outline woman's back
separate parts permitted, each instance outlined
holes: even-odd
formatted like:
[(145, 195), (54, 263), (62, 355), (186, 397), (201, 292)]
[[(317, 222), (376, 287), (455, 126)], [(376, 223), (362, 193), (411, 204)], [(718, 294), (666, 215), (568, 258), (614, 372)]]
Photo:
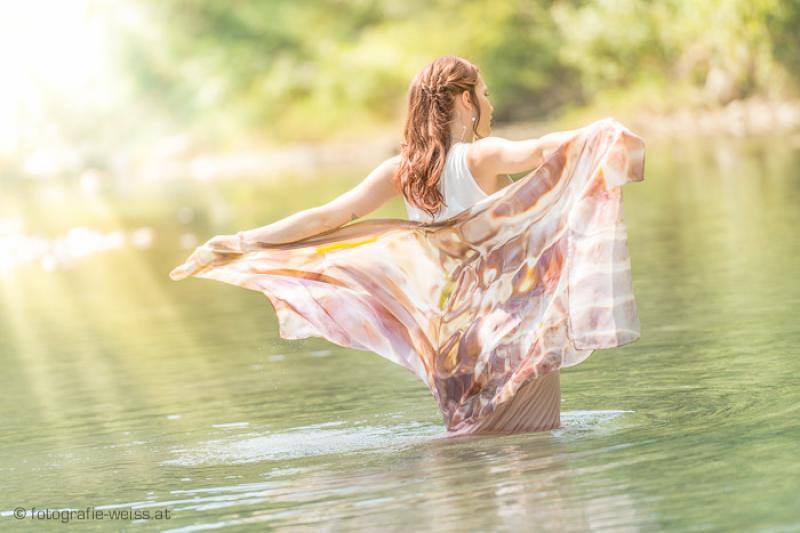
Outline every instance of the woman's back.
[(459, 142), (452, 145), (448, 151), (444, 169), (439, 184), (439, 190), (443, 196), (445, 205), (443, 205), (433, 219), (424, 211), (412, 205), (403, 197), (409, 220), (428, 222), (441, 220), (449, 218), (470, 207), (479, 201), (489, 197), (480, 187), (468, 168), (466, 160), (466, 154), (469, 144)]

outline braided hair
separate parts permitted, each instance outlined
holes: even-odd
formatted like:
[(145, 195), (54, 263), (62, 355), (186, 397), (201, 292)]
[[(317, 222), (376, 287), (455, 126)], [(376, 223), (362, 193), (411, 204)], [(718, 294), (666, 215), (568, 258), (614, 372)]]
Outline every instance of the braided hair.
[(433, 216), (445, 203), (438, 187), (444, 167), (447, 153), (451, 146), (450, 127), (454, 119), (455, 99), (466, 89), (478, 115), (472, 126), (474, 135), (480, 120), (480, 107), (476, 93), (476, 89), (479, 79), (479, 68), (467, 60), (456, 56), (444, 56), (435, 60), (417, 73), (412, 82), (408, 94), (408, 111), (404, 132), (404, 140), (401, 145), (401, 162), (394, 177), (395, 185), (409, 203)]

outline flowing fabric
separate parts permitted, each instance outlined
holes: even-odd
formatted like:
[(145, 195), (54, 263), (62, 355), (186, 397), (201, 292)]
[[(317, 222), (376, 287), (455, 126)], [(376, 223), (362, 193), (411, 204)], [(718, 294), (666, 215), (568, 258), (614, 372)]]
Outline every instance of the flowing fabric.
[(428, 386), (442, 413), (448, 432), (467, 432), (514, 397), (526, 381), (582, 362), (595, 350), (628, 344), (640, 338), (640, 326), (632, 288), (626, 226), (623, 219), (622, 185), (644, 179), (645, 142), (611, 117), (583, 127), (573, 139), (563, 144), (531, 173), (453, 217), (428, 224), (400, 219), (368, 219), (292, 243), (239, 246), (234, 235), (203, 245), (169, 274), (173, 280), (195, 277), (213, 279), (264, 293), (276, 311), (281, 338), (296, 339), (319, 336), (341, 346), (374, 352), (412, 371)]

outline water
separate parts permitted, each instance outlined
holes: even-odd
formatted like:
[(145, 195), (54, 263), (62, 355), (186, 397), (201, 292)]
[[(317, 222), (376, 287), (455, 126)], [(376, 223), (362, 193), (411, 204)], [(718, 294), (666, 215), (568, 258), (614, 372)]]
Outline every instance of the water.
[[(177, 180), (151, 183), (78, 181), (33, 184), (6, 179), (0, 186), (0, 344), (3, 430), (0, 434), (0, 525), (34, 528), (45, 520), (31, 517), (31, 506), (39, 510), (170, 511), (170, 518), (70, 520), (84, 529), (147, 529), (193, 531), (230, 527), (371, 530), (675, 530), (800, 531), (800, 447), (798, 375), (800, 333), (795, 314), (800, 308), (800, 144), (797, 137), (649, 143), (646, 182), (625, 187), (625, 213), (643, 339), (623, 348), (596, 351), (587, 362), (562, 372), (562, 429), (537, 434), (441, 440), (442, 422), (430, 393), (411, 373), (371, 353), (348, 350), (319, 339), (280, 340), (274, 313), (264, 295), (209, 280), (170, 281), (167, 273), (208, 237), (268, 223), (293, 211), (322, 203), (357, 182), (368, 169), (311, 182), (289, 177), (282, 183), (212, 183)], [(372, 216), (403, 216), (399, 198)], [(25, 508), (22, 521), (12, 517), (15, 507)]]

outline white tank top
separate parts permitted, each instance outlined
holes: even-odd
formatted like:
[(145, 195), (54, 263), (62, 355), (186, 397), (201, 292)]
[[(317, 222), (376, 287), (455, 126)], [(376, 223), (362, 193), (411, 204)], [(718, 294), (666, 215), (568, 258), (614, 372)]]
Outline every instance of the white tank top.
[(480, 187), (468, 168), (466, 160), (466, 154), (469, 144), (460, 142), (452, 145), (448, 152), (443, 172), (438, 186), (446, 205), (442, 206), (433, 218), (424, 211), (408, 203), (403, 195), (403, 200), (406, 206), (409, 220), (424, 222), (431, 222), (449, 218), (467, 209), (479, 201), (489, 197)]

